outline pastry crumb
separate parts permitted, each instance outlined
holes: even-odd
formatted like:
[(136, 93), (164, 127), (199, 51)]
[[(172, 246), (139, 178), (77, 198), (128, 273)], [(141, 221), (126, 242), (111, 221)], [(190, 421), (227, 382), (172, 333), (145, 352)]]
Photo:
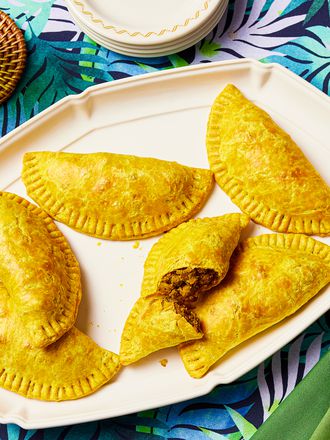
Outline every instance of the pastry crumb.
[(100, 328), (100, 325), (98, 324), (95, 326), (98, 328)]
[(119, 287), (123, 288), (121, 287), (124, 287), (124, 285), (125, 284), (121, 283), (120, 282)]
[(160, 363), (162, 367), (166, 367), (168, 363), (168, 360), (165, 358), (166, 359), (162, 359), (158, 362)]
[(93, 321), (89, 321), (88, 324), (89, 326), (93, 326), (94, 324), (94, 322)]
[(101, 246), (102, 243), (101, 242), (97, 242), (97, 246)]
[(135, 241), (135, 243), (133, 245), (133, 249), (138, 249), (140, 245), (140, 242), (139, 241)]

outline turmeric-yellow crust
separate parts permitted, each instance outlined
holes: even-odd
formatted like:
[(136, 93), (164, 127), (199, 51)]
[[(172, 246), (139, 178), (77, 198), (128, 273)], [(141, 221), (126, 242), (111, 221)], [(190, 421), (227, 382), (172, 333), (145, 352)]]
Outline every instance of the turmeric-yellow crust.
[[(2, 289), (8, 292), (9, 296), (8, 303), (2, 314), (4, 318), (11, 313), (18, 317), (18, 321), (12, 320), (10, 325), (19, 328), (25, 346), (43, 347), (55, 341), (59, 338), (74, 325), (81, 297), (80, 271), (78, 263), (69, 245), (50, 217), (40, 209), (26, 200), (14, 194), (4, 192), (0, 192), (0, 277)], [(0, 327), (0, 340), (2, 335)]]
[(198, 325), (193, 320), (190, 322), (190, 316), (185, 316), (185, 309), (177, 309), (174, 303), (156, 295), (152, 295), (148, 297), (140, 297), (133, 307), (128, 317), (122, 334), (120, 352), (120, 360), (123, 365), (128, 365), (154, 352), (164, 348), (175, 346), (186, 341), (203, 337)]
[(29, 195), (50, 215), (57, 220), (66, 224), (76, 230), (98, 238), (114, 240), (126, 240), (149, 237), (168, 230), (187, 220), (197, 214), (206, 201), (213, 187), (213, 174), (210, 170), (188, 167), (175, 163), (156, 159), (108, 153), (77, 154), (57, 152), (25, 153), (22, 177)]
[(182, 344), (179, 350), (186, 369), (192, 377), (199, 378), (203, 376), (213, 364), (231, 349), (249, 338), (275, 324), (295, 312), (321, 290), (330, 280), (330, 247), (309, 237), (295, 234), (270, 234), (247, 239), (234, 254), (228, 274), (221, 284), (208, 293), (204, 300), (198, 303), (195, 311), (201, 322), (204, 335), (203, 339)]
[(180, 225), (163, 236), (159, 240), (152, 248), (147, 257), (144, 267), (144, 273), (141, 292), (142, 297), (159, 292), (159, 287), (164, 276), (180, 269), (185, 269), (192, 271), (195, 269), (206, 269), (214, 271), (216, 275), (213, 285), (209, 285), (201, 286), (200, 291), (207, 290), (220, 282), (226, 274), (229, 266), (229, 261), (232, 254), (238, 243), (242, 231), (247, 225), (250, 219), (245, 214), (234, 213), (217, 217), (194, 219)]
[(191, 220), (170, 231), (155, 244), (147, 257), (141, 295), (133, 307), (127, 320), (122, 334), (120, 356), (122, 364), (127, 365), (163, 348), (175, 346), (182, 342), (197, 339), (202, 337), (199, 320), (194, 312), (193, 307), (200, 294), (216, 285), (223, 279), (227, 272), (231, 255), (238, 243), (242, 229), (248, 224), (249, 218), (243, 214), (230, 214), (219, 217)]
[(301, 233), (324, 236), (330, 235), (330, 189), (290, 136), (274, 122), (268, 114), (244, 97), (236, 87), (230, 84), (217, 96), (210, 113), (207, 131), (207, 147), (209, 162), (217, 182), (237, 206), (256, 222), (278, 232)]
[(29, 398), (52, 401), (60, 401), (80, 398), (90, 394), (113, 378), (120, 368), (119, 356), (100, 347), (91, 339), (74, 327), (54, 343), (44, 348), (34, 348), (23, 346), (20, 338), (13, 337), (13, 327), (9, 325), (7, 335), (0, 341), (0, 386), (4, 388)]

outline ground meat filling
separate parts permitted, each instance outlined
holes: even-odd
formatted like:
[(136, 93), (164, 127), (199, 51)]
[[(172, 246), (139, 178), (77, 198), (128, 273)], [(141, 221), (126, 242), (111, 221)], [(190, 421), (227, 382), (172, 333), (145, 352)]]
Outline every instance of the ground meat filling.
[(201, 325), (200, 321), (193, 311), (191, 310), (186, 306), (177, 302), (173, 302), (174, 304), (176, 313), (180, 315), (185, 318), (187, 322), (188, 322), (199, 332), (201, 332)]
[(164, 295), (167, 301), (172, 301), (174, 304), (176, 312), (185, 318), (197, 331), (201, 332), (201, 324), (198, 318), (192, 310), (196, 301), (199, 299), (200, 293), (213, 287), (218, 284), (219, 280), (218, 274), (214, 270), (210, 269), (194, 268), (195, 269), (183, 268), (171, 272), (165, 275), (162, 279), (158, 287), (158, 294)]
[(160, 282), (157, 292), (162, 294), (176, 302), (184, 303), (188, 306), (196, 302), (199, 296), (200, 292), (210, 289), (218, 283), (219, 279), (217, 273), (211, 269), (193, 268), (195, 269), (183, 268), (171, 272), (165, 275)]

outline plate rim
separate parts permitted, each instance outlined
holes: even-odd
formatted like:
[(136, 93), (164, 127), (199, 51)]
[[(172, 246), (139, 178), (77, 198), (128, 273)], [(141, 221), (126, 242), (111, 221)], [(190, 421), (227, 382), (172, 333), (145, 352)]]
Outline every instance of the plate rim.
[[(3, 137), (0, 141), (0, 151), (6, 148), (16, 136), (23, 134), (50, 113), (57, 112), (61, 107), (65, 108), (82, 103), (87, 100), (95, 93), (99, 93), (107, 89), (115, 91), (134, 85), (138, 85), (146, 80), (160, 81), (167, 78), (195, 74), (201, 71), (220, 71), (225, 67), (239, 66), (261, 69), (265, 71), (278, 70), (295, 81), (307, 88), (313, 93), (318, 100), (330, 105), (330, 97), (297, 75), (280, 65), (275, 63), (264, 64), (254, 59), (247, 59), (221, 61), (207, 64), (198, 64), (175, 69), (154, 72), (96, 85), (90, 87), (80, 94), (67, 96), (24, 123)], [(26, 429), (39, 429), (93, 421), (127, 414), (156, 407), (154, 402), (145, 403), (142, 409), (137, 408), (136, 403), (128, 407), (116, 407), (109, 416), (109, 409), (74, 415), (70, 414), (66, 417), (61, 416), (36, 422), (30, 422), (28, 418), (21, 415), (7, 416), (0, 415), (0, 423), (14, 423)], [(236, 380), (232, 378), (220, 377), (216, 372), (212, 375), (206, 376), (202, 382), (198, 382), (181, 398), (166, 398), (161, 402), (161, 406), (172, 404), (201, 396), (210, 392), (213, 388), (221, 383), (226, 383)], [(253, 366), (249, 365), (239, 373), (239, 377), (259, 364), (263, 360), (257, 360)], [(283, 346), (283, 342), (273, 343), (271, 353), (267, 357), (274, 353)], [(304, 328), (313, 322), (317, 313), (321, 316), (324, 311), (321, 306)], [(296, 337), (302, 330), (291, 333), (289, 341)]]
[(330, 104), (330, 97), (316, 87), (288, 69), (277, 63), (264, 63), (252, 58), (226, 60), (203, 64), (203, 63), (193, 65), (178, 67), (171, 69), (145, 73), (142, 74), (94, 85), (89, 87), (79, 94), (66, 96), (23, 123), (5, 135), (0, 140), (0, 150), (3, 150), (3, 144), (20, 134), (20, 132), (25, 130), (45, 117), (50, 113), (57, 111), (61, 107), (66, 107), (89, 99), (89, 96), (104, 89), (118, 89), (148, 80), (156, 80), (173, 76), (200, 72), (198, 71), (216, 70), (233, 65), (252, 66), (264, 70), (278, 70), (289, 77), (300, 85), (309, 89), (317, 98), (325, 103)]

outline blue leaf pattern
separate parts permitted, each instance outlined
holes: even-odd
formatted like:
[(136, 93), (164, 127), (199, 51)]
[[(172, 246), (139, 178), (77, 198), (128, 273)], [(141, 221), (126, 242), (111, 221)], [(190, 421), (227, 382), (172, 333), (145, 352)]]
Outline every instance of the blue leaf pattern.
[[(246, 57), (256, 58), (265, 63), (276, 62), (288, 68), (329, 95), (330, 65), (330, 3), (324, 0), (230, 0), (228, 10), (213, 31), (195, 46), (175, 55), (150, 59), (138, 59), (117, 54), (97, 45), (76, 26), (66, 8), (64, 0), (0, 0), (0, 8), (12, 16), (25, 33), (29, 55), (26, 71), (15, 93), (8, 102), (0, 107), (0, 127), (2, 136), (65, 96), (78, 93), (92, 85), (129, 76), (197, 63)], [(322, 317), (301, 335), (270, 358), (232, 384), (218, 386), (206, 396), (177, 404), (132, 415), (74, 426), (25, 431), (14, 425), (0, 425), (0, 440), (156, 440), (215, 439), (240, 440), (249, 438), (311, 369), (326, 350), (330, 349), (330, 314)]]
[[(300, 37), (291, 41), (290, 43), (283, 45), (280, 49), (282, 54), (287, 55), (280, 61), (283, 65), (291, 70), (328, 94), (329, 94), (330, 66), (330, 26), (314, 26), (306, 28), (308, 35)], [(267, 62), (278, 62), (279, 59), (277, 55), (272, 55), (263, 60)]]

